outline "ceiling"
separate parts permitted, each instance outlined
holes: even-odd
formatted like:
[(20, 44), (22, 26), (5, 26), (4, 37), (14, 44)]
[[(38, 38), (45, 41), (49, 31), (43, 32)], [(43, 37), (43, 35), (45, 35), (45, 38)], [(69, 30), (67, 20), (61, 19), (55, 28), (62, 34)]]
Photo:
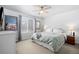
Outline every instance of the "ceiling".
[[(9, 9), (20, 12), (27, 14), (30, 14), (36, 16), (41, 16), (38, 14), (37, 7), (36, 9), (35, 5), (2, 5), (6, 8)], [(46, 16), (50, 16), (64, 12), (66, 12), (79, 9), (79, 5), (51, 5), (51, 7), (52, 8), (48, 9), (48, 12)]]

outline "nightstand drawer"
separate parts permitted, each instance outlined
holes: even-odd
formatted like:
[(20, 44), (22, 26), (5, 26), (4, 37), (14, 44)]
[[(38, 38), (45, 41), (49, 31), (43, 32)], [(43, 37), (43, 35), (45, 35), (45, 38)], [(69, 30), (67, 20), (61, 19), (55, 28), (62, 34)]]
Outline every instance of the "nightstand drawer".
[(73, 36), (67, 36), (67, 41), (65, 41), (69, 44), (70, 44), (74, 45), (75, 43), (75, 37)]
[(72, 42), (75, 41), (74, 38), (67, 38), (67, 40)]

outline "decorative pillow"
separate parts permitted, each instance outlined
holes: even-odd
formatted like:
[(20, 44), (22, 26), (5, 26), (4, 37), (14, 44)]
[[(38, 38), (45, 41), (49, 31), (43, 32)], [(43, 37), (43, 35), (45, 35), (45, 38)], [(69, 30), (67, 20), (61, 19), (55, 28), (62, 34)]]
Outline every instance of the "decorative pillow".
[(37, 36), (35, 32), (32, 36), (32, 40), (35, 39), (37, 39)]
[(46, 36), (42, 36), (40, 39), (41, 42), (47, 43), (49, 40), (50, 39)]
[(41, 36), (41, 33), (36, 33), (37, 37), (38, 40)]

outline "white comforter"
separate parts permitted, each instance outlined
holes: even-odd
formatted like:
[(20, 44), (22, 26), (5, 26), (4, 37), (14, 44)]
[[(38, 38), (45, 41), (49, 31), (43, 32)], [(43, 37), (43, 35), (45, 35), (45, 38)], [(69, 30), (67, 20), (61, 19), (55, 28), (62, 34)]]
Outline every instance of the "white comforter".
[(36, 40), (42, 42), (49, 45), (47, 46), (51, 46), (53, 48), (54, 52), (56, 52), (61, 48), (65, 41), (64, 38), (65, 37), (61, 34), (51, 33), (53, 32), (49, 33), (45, 32), (40, 32), (42, 33), (38, 33), (41, 35), (39, 39), (37, 38), (38, 34), (36, 33), (34, 33), (34, 35), (32, 37), (33, 40)]

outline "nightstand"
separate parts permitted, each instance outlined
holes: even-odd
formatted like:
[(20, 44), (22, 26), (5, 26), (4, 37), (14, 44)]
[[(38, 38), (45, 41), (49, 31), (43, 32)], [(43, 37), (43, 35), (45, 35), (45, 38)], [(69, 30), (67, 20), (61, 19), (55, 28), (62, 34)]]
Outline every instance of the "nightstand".
[(75, 45), (75, 36), (73, 36), (67, 35), (67, 40), (65, 41), (69, 44)]

